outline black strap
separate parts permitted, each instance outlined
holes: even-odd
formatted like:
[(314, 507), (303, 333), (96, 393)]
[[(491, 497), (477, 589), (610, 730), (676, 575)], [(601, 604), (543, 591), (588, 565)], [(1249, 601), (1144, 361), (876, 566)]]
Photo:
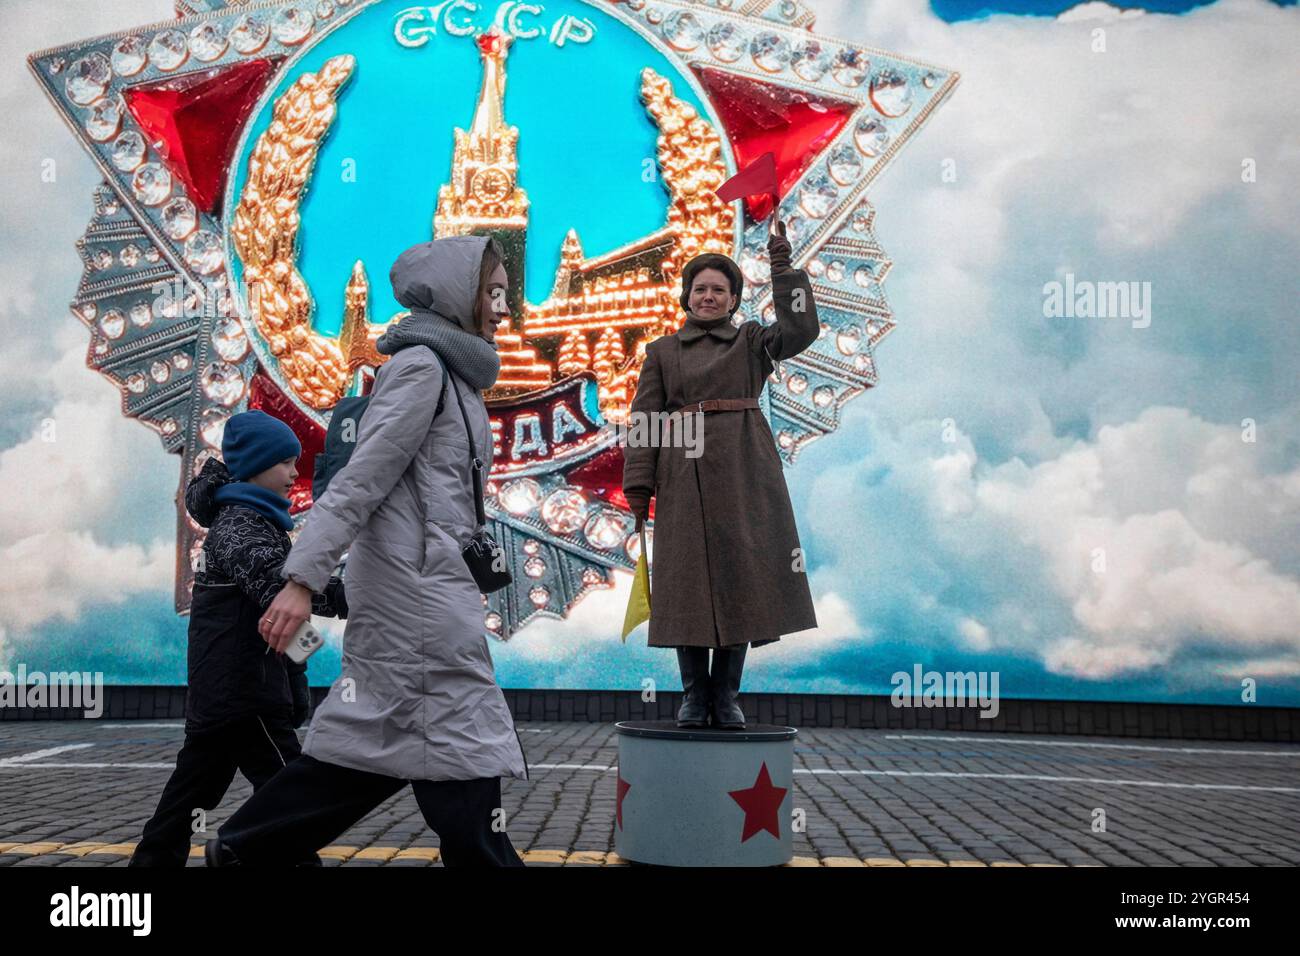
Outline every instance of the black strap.
[[(448, 382), (448, 378), (445, 374), (444, 377), (435, 411), (435, 419), (437, 415), (442, 413), (444, 407)], [(441, 363), (441, 358), (432, 346), (426, 346), (439, 360)], [(375, 374), (376, 382), (378, 375), (378, 369)], [(412, 347), (411, 344), (407, 346), (403, 346), (403, 348)]]
[[(474, 499), (478, 528), (484, 526), (486, 522), (486, 516), (483, 501), (482, 462), (477, 453), (473, 434), (459, 389), (455, 387), (453, 382), (452, 390), (455, 394), (465, 427), (468, 441), (470, 466), (474, 491)], [(433, 350), (443, 368), (445, 382), (449, 379), (451, 374), (441, 356)]]

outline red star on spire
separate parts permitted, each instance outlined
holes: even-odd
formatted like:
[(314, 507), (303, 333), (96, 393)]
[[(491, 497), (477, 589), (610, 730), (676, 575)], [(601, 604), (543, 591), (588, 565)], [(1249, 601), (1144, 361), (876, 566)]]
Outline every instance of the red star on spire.
[(760, 831), (766, 830), (780, 840), (780, 828), (778, 812), (788, 788), (773, 787), (765, 761), (752, 788), (728, 792), (744, 811), (745, 818), (741, 842), (743, 843)]
[(621, 778), (621, 769), (618, 773), (617, 790), (616, 817), (619, 829), (623, 829), (622, 808), (624, 799), (631, 787), (630, 783), (626, 782)]
[(475, 41), (481, 52), (485, 54), (494, 54), (502, 51), (514, 38), (499, 32), (498, 27), (494, 26), (478, 36)]

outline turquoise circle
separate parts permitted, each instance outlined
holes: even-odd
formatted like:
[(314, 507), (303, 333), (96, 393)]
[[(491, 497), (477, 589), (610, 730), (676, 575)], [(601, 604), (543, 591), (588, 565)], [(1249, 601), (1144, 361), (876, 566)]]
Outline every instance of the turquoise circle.
[[(453, 36), (441, 29), (419, 48), (405, 48), (394, 39), (394, 24), (411, 3), (382, 0), (353, 15), (296, 57), (262, 104), (243, 136), (226, 205), (227, 226), (247, 175), (248, 156), (271, 119), (274, 102), (305, 72), (317, 72), (329, 58), (347, 53), (357, 58), (353, 73), (339, 93), (336, 118), (321, 147), (301, 211), (297, 264), (314, 297), (314, 329), (335, 336), (341, 325), (345, 288), (357, 259), (364, 261), (371, 287), (371, 321), (383, 322), (399, 310), (386, 276), (393, 261), (406, 247), (431, 239), (439, 188), (450, 181), (455, 129), (470, 129), (482, 80), (482, 61), (472, 36)], [(504, 121), (518, 128), (518, 183), (529, 199), (524, 294), (534, 304), (549, 296), (566, 231), (575, 228), (587, 257), (604, 254), (665, 226), (669, 194), (658, 178), (656, 126), (640, 99), (641, 70), (648, 65), (671, 81), (675, 95), (717, 124), (691, 78), (626, 22), (583, 0), (554, 0), (520, 23), (542, 30), (536, 38), (515, 38), (505, 59)], [(565, 15), (587, 20), (595, 29), (591, 42), (555, 45), (548, 39), (553, 26)], [(480, 32), (491, 25), (495, 7), (472, 15), (458, 9), (455, 22), (471, 21)], [(232, 254), (234, 277), (242, 289), (242, 268)]]

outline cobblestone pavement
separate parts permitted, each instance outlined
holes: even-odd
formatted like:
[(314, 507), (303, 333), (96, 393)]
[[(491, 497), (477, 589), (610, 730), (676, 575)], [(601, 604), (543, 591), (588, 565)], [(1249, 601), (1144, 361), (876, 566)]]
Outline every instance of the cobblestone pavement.
[[(1300, 745), (1173, 743), (1113, 738), (828, 729), (804, 729), (796, 739), (793, 808), (803, 812), (806, 826), (794, 835), (795, 865), (1069, 865), (1300, 865)], [(66, 721), (0, 724), (0, 866), (123, 866), (159, 796), (184, 735), (180, 722)], [(530, 865), (621, 864), (614, 852), (617, 733), (610, 723), (519, 723), (532, 779), (502, 781), (510, 837)], [(385, 803), (322, 852), (326, 865), (425, 866), (437, 864), (437, 838), (425, 825), (409, 788)], [(252, 792), (239, 775), (224, 802), (207, 817), (212, 833)], [(1104, 813), (1104, 833), (1093, 830)]]

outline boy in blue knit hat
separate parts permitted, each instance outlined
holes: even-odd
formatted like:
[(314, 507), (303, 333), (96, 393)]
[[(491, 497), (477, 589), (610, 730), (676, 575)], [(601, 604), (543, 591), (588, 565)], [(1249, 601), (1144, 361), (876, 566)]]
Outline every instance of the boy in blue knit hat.
[[(222, 445), (223, 462), (211, 458), (186, 488), (186, 508), (197, 523), (209, 529), (196, 567), (189, 623), (186, 735), (175, 768), (129, 864), (136, 866), (185, 866), (197, 820), (219, 804), (238, 769), (256, 789), (301, 752), (295, 729), (305, 721), (310, 707), (305, 666), (271, 651), (258, 632), (259, 619), (283, 585), (280, 573), (292, 545), (288, 533), (293, 526), (288, 495), (296, 479), (301, 445), (288, 425), (258, 409), (232, 416), (226, 423)], [(348, 614), (341, 579), (332, 576), (323, 594), (313, 596), (313, 614), (345, 618)]]

